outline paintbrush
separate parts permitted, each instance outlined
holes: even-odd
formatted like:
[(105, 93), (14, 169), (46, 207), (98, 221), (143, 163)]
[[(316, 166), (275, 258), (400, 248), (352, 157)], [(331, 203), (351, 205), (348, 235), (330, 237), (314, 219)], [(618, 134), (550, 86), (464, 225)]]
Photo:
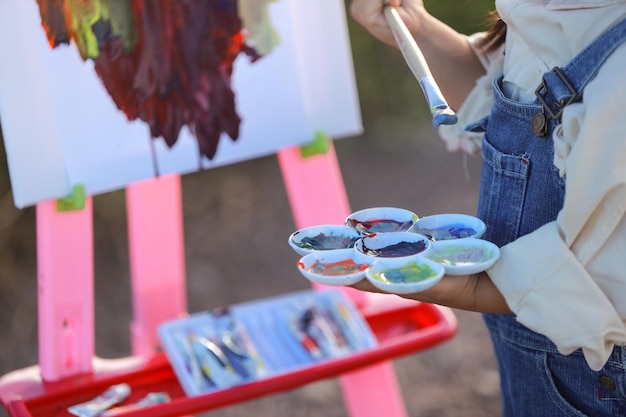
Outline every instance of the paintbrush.
[(421, 86), (423, 92), (430, 108), (433, 117), (432, 124), (436, 129), (441, 125), (451, 125), (457, 123), (457, 117), (453, 110), (449, 107), (431, 73), (426, 60), (417, 44), (396, 10), (394, 6), (384, 6), (384, 12), (385, 16), (391, 28), (395, 39), (409, 67)]

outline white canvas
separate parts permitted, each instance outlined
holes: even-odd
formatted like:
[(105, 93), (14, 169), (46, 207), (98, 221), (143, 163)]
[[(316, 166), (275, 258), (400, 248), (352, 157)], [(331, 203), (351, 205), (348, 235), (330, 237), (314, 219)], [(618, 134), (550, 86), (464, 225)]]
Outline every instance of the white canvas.
[(183, 174), (234, 163), (274, 153), (283, 148), (310, 143), (316, 131), (322, 131), (334, 139), (359, 134), (362, 129), (347, 28), (344, 2), (340, 0), (279, 0), (270, 4), (271, 19), (281, 36), (280, 46), (252, 65), (243, 54), (235, 61), (232, 80), (238, 114), (242, 118), (239, 139), (233, 142), (225, 133), (220, 139), (216, 156), (212, 159), (200, 158), (195, 138), (184, 127), (174, 148), (169, 149), (161, 139), (152, 140), (147, 125), (140, 121), (129, 122), (117, 108), (98, 78), (91, 61), (82, 62), (75, 45), (50, 48), (41, 25), (36, 0), (0, 0), (0, 119), (4, 136), (15, 203), (17, 207), (26, 207), (42, 201), (69, 196), (73, 185), (82, 184), (88, 194), (94, 195), (122, 188), (134, 182), (169, 173)]

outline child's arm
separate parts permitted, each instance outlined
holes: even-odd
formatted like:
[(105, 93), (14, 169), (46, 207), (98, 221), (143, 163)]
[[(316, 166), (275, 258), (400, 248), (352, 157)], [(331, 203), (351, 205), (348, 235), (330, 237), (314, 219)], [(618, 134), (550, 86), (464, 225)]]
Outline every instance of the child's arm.
[[(486, 72), (470, 45), (466, 37), (431, 15), (426, 11), (421, 0), (388, 0), (386, 4), (397, 7), (397, 11), (411, 33), (415, 38), (430, 68), (433, 75), (449, 105), (455, 110), (459, 107), (474, 86), (477, 79)], [(383, 2), (379, 0), (352, 0), (350, 10), (354, 19), (378, 39), (392, 46), (397, 47), (391, 31), (383, 13)]]

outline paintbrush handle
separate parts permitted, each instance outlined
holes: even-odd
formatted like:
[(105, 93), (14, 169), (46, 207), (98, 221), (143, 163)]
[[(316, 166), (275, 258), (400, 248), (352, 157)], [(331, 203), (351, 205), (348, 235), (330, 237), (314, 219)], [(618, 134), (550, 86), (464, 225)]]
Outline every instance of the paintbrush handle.
[(399, 15), (395, 7), (389, 6), (384, 6), (384, 12), (385, 16), (391, 28), (393, 35), (406, 62), (419, 83), (434, 117), (433, 124), (437, 127), (441, 124), (454, 124), (457, 120), (455, 115), (448, 105), (432, 75), (426, 60), (422, 52), (416, 42)]
[(424, 77), (433, 77), (423, 54), (415, 40), (402, 20), (395, 7), (389, 6), (384, 6), (384, 12), (385, 16), (391, 28), (394, 37), (400, 50), (412, 72), (419, 81)]

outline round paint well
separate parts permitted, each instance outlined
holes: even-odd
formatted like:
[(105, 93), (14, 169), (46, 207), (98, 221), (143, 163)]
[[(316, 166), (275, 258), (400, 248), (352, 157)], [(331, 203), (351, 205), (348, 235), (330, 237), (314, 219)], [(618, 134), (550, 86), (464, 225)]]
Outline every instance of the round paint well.
[(432, 261), (422, 256), (416, 255), (411, 257), (397, 258), (382, 258), (374, 262), (365, 272), (366, 278), (376, 287), (386, 292), (400, 294), (406, 294), (419, 292), (431, 287), (441, 280), (444, 274), (444, 269), (442, 265)]
[(330, 224), (326, 225), (318, 225), (305, 228), (296, 231), (289, 236), (288, 242), (291, 248), (297, 253), (302, 256), (318, 251), (323, 251), (352, 248), (361, 235), (353, 229), (345, 225), (335, 225)]
[(402, 232), (406, 231), (412, 227), (418, 219), (418, 215), (407, 209), (391, 207), (377, 207), (359, 210), (346, 217), (345, 224), (354, 229), (363, 235), (369, 235), (377, 233)]
[(461, 239), (457, 240), (447, 240), (432, 242), (430, 251), (425, 257), (440, 264), (445, 268), (446, 274), (451, 275), (465, 275), (477, 273), (485, 270), (490, 267), (499, 259), (500, 251), (496, 245), (488, 241), (480, 239)]
[(419, 219), (410, 231), (423, 235), (434, 241), (438, 241), (469, 238), (481, 238), (486, 229), (485, 223), (478, 218), (470, 215), (450, 213), (444, 213), (424, 217)]
[(353, 249), (340, 249), (327, 251), (311, 253), (301, 258), (297, 263), (298, 270), (304, 277), (313, 282), (328, 285), (351, 285), (365, 278), (365, 271), (374, 260), (357, 252)]
[(427, 253), (431, 242), (425, 237), (415, 233), (405, 232), (395, 232), (393, 233), (381, 233), (363, 237), (356, 242), (354, 248), (359, 252), (364, 255), (376, 258), (395, 258), (404, 257)]

